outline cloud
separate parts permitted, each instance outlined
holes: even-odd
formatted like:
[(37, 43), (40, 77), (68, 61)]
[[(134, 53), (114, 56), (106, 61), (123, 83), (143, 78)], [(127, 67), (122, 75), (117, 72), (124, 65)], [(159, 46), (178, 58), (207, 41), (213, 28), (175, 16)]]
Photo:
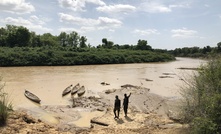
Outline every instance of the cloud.
[(93, 27), (86, 27), (84, 26), (79, 29), (73, 28), (60, 28), (59, 31), (61, 32), (65, 32), (70, 33), (74, 31), (80, 34), (82, 34), (92, 31), (97, 30)]
[(116, 28), (122, 25), (122, 22), (116, 19), (114, 19), (106, 17), (99, 17), (98, 19), (94, 19), (78, 17), (67, 14), (61, 13), (59, 13), (60, 21), (65, 23), (77, 25), (87, 27), (95, 27), (99, 29), (114, 28)]
[(171, 4), (173, 5), (169, 5), (170, 10), (172, 8), (190, 8), (190, 5), (188, 4)]
[(107, 5), (101, 0), (85, 0), (85, 2), (92, 3), (96, 5), (101, 5), (102, 6)]
[(160, 1), (148, 0), (150, 1), (142, 2), (139, 7), (139, 8), (142, 12), (143, 11), (150, 13), (165, 13), (172, 12), (172, 9), (179, 8), (190, 8), (190, 2), (186, 1), (181, 1), (183, 2), (177, 1), (179, 2), (175, 1), (177, 2), (172, 1), (174, 2), (166, 1)]
[(189, 38), (193, 38), (198, 37), (197, 34), (198, 32), (194, 30), (188, 30), (187, 28), (183, 28), (181, 29), (175, 29), (171, 30), (171, 31), (173, 35), (171, 36), (174, 38), (185, 38), (183, 39)]
[(135, 29), (133, 32), (133, 33), (142, 35), (143, 36), (153, 34), (161, 34), (155, 29), (149, 29), (143, 30)]
[(170, 7), (169, 9), (169, 7), (164, 5), (160, 3), (154, 2), (143, 2), (142, 4), (141, 2), (140, 8), (141, 10), (146, 12), (153, 13), (160, 13), (171, 12), (172, 11)]
[(136, 7), (129, 5), (117, 4), (119, 5), (115, 5), (103, 6), (97, 7), (96, 10), (101, 12), (110, 13), (108, 14), (117, 13), (127, 13), (125, 14), (132, 12), (134, 12), (136, 9)]
[[(8, 17), (4, 19), (1, 19), (0, 22), (2, 22), (6, 24), (16, 25), (19, 26), (23, 26), (31, 30), (36, 31), (41, 31), (41, 33), (47, 32), (51, 32), (53, 30), (42, 26), (42, 24), (45, 22), (40, 21), (38, 17), (36, 16), (32, 16), (27, 20), (28, 19), (24, 19), (21, 17), (16, 18)], [(35, 19), (33, 22), (33, 18), (35, 18)]]
[(108, 27), (106, 28), (111, 27), (120, 27), (122, 24), (122, 22), (116, 19), (114, 19), (106, 17), (99, 17), (98, 20), (99, 23), (98, 24), (99, 26), (105, 28), (103, 27)]
[(64, 32), (71, 33), (73, 31), (77, 32), (81, 31), (74, 28), (61, 28), (57, 30), (61, 31), (59, 32)]
[(60, 21), (62, 22), (78, 25), (88, 26), (92, 25), (93, 26), (98, 24), (98, 21), (94, 19), (90, 19), (79, 17), (74, 16), (67, 14), (63, 13), (59, 13)]
[(105, 6), (106, 4), (101, 0), (58, 0), (59, 4), (61, 7), (70, 9), (74, 11), (85, 11), (85, 9), (84, 9), (87, 3), (91, 3), (96, 5)]
[(34, 6), (29, 3), (25, 2), (25, 0), (1, 0), (0, 3), (0, 11), (2, 11), (14, 13), (19, 14), (30, 13), (34, 11), (35, 11), (35, 10)]
[(8, 17), (3, 20), (1, 21), (7, 24), (11, 24), (15, 25), (24, 26), (31, 25), (31, 22), (20, 17), (17, 18), (17, 19), (10, 17)]
[(42, 25), (46, 23), (43, 21), (38, 17), (34, 15), (30, 16), (30, 19), (29, 19), (32, 23), (36, 23)]

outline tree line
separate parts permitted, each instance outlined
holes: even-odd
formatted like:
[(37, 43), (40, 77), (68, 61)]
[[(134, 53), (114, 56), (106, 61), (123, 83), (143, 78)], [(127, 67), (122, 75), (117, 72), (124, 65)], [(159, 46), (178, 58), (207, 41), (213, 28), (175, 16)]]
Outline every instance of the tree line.
[(0, 46), (3, 47), (31, 47), (54, 46), (67, 46), (80, 47), (82, 48), (87, 47), (86, 43), (87, 39), (85, 36), (81, 36), (76, 32), (74, 32), (74, 31), (69, 34), (62, 32), (57, 36), (52, 35), (51, 33), (45, 33), (42, 35), (38, 35), (34, 32), (30, 32), (27, 28), (22, 26), (6, 25), (5, 29), (4, 27), (0, 28)]
[[(31, 31), (25, 27), (21, 26), (10, 25), (6, 25), (6, 27), (1, 27), (0, 30), (0, 47), (40, 47), (44, 46), (57, 47), (61, 46), (63, 47), (84, 48), (90, 48), (92, 47), (89, 42), (87, 45), (87, 40), (86, 36), (82, 36), (77, 33), (77, 32), (73, 31), (70, 33), (62, 32), (57, 36), (53, 35), (50, 33), (45, 33), (41, 35), (37, 35), (35, 32)], [(148, 44), (146, 40), (138, 40), (138, 41), (137, 45), (127, 45), (129, 44), (122, 45), (114, 44), (114, 42), (110, 41), (108, 41), (106, 37), (102, 39), (102, 44), (98, 44), (97, 48), (117, 49), (121, 49), (142, 50), (152, 50), (152, 47)]]
[(202, 48), (198, 47), (191, 47), (177, 48), (173, 50), (169, 51), (167, 51), (175, 56), (184, 57), (191, 57), (195, 58), (202, 57), (206, 57), (211, 54), (217, 54), (221, 52), (221, 42), (219, 42), (218, 44), (217, 42), (217, 47), (214, 47), (206, 46)]
[(171, 54), (175, 56), (186, 57), (203, 57), (209, 53), (217, 53), (221, 52), (221, 42), (217, 43), (217, 47), (214, 47), (206, 46), (202, 48), (198, 47), (191, 47), (177, 48), (173, 50), (159, 49), (154, 49), (150, 46), (146, 40), (138, 40), (137, 44), (116, 44), (112, 41), (107, 40), (107, 38), (103, 38), (101, 41), (101, 44), (99, 44), (95, 47), (96, 46), (91, 46), (89, 42), (88, 44), (86, 36), (82, 36), (77, 33), (78, 32), (73, 31), (70, 33), (62, 32), (57, 36), (55, 36), (50, 33), (45, 33), (42, 35), (38, 35), (34, 32), (22, 26), (6, 25), (5, 29), (4, 27), (0, 28), (0, 47), (40, 47), (44, 46), (57, 47), (61, 46), (63, 47), (84, 48), (91, 48), (91, 47), (95, 48), (116, 49), (114, 50), (120, 49), (141, 50), (148, 50), (160, 52), (167, 53)]
[(177, 48), (173, 50), (159, 49), (154, 49), (150, 46), (146, 40), (139, 39), (136, 45), (130, 44), (126, 44), (122, 45), (116, 44), (112, 41), (110, 41), (106, 38), (101, 39), (101, 43), (95, 47), (90, 45), (87, 41), (86, 36), (80, 36), (77, 32), (73, 31), (70, 33), (62, 32), (57, 36), (53, 35), (50, 33), (45, 33), (41, 35), (38, 35), (34, 32), (22, 26), (6, 25), (6, 27), (0, 28), (0, 66), (11, 66), (34, 65), (69, 65), (102, 64), (130, 63), (150, 62), (154, 62), (175, 60), (175, 57), (205, 57), (212, 53), (217, 53), (221, 52), (221, 42), (217, 43), (217, 47), (213, 47), (207, 46), (203, 48), (195, 47), (191, 47)]
[(50, 65), (76, 65), (99, 64), (107, 64), (130, 63), (153, 62), (163, 62), (168, 61), (175, 60), (175, 57), (170, 54), (163, 52), (155, 51), (151, 47), (146, 40), (138, 40), (138, 43), (135, 45), (121, 45), (115, 44), (111, 41), (109, 41), (105, 38), (102, 39), (100, 44), (96, 47), (87, 44), (87, 39), (85, 36), (81, 36), (76, 32), (74, 31), (70, 33), (62, 32), (57, 36), (55, 36), (49, 33), (46, 33), (42, 35), (38, 35), (34, 32), (31, 32), (26, 28), (22, 26), (6, 25), (6, 27), (0, 29), (0, 66), (27, 66)]

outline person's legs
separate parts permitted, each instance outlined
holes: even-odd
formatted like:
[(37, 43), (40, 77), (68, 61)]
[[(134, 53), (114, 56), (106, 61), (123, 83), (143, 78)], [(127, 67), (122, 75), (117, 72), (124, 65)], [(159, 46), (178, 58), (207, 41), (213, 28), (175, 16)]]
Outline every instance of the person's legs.
[(113, 118), (117, 118), (116, 113), (116, 109), (113, 110), (115, 117)]
[(127, 112), (128, 106), (124, 106), (124, 108), (125, 118), (127, 116)]
[(117, 111), (118, 111), (118, 115), (117, 118), (119, 118), (120, 111), (120, 107)]

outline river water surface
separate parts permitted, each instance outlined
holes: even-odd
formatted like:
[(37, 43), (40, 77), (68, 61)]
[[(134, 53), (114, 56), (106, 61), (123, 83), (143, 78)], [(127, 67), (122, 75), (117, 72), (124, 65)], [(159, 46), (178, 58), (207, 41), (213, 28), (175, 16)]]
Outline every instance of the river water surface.
[[(183, 82), (179, 79), (185, 74), (195, 72), (191, 70), (181, 70), (176, 68), (184, 67), (193, 68), (197, 67), (206, 62), (198, 59), (182, 58), (177, 58), (177, 60), (175, 61), (163, 63), (153, 63), (131, 64), (122, 64), (100, 65), (69, 66), (61, 66), (19, 67), (0, 67), (0, 72), (3, 78), (2, 82), (5, 82), (4, 90), (9, 93), (13, 101), (14, 107), (25, 107), (34, 106), (32, 102), (27, 99), (24, 95), (25, 89), (30, 91), (37, 95), (41, 100), (41, 105), (53, 105), (68, 104), (70, 96), (68, 97), (61, 97), (62, 92), (66, 87), (70, 85), (74, 85), (78, 83), (85, 86), (87, 91), (85, 95), (97, 95), (97, 92), (101, 92), (107, 89), (118, 88), (122, 85), (127, 84), (138, 86), (142, 86), (150, 89), (150, 92), (158, 94), (163, 96), (172, 97), (179, 96), (178, 91)], [(159, 78), (165, 74), (162, 73), (170, 73), (172, 78)], [(99, 83), (105, 81), (111, 85), (104, 86)], [(144, 79), (149, 79), (154, 81), (147, 81)]]

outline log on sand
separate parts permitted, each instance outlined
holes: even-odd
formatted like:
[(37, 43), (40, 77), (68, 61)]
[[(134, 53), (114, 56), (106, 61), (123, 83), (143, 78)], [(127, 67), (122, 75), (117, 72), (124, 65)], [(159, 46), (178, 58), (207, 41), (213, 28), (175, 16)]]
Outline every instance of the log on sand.
[(93, 123), (104, 126), (109, 126), (109, 124), (95, 120), (96, 119), (91, 119), (91, 121), (89, 122)]

